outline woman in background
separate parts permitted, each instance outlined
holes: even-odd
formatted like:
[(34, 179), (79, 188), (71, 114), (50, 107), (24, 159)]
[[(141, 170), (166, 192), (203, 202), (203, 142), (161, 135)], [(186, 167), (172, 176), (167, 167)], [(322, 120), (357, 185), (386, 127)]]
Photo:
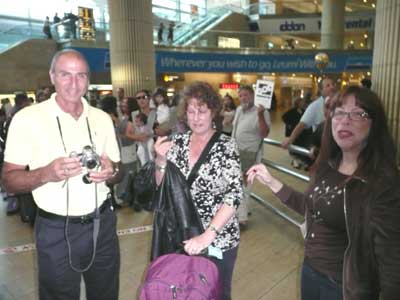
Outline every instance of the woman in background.
[(223, 117), (222, 124), (222, 132), (227, 135), (231, 136), (233, 127), (233, 122), (236, 110), (236, 106), (232, 97), (228, 94), (226, 94), (223, 99), (223, 107), (221, 115)]

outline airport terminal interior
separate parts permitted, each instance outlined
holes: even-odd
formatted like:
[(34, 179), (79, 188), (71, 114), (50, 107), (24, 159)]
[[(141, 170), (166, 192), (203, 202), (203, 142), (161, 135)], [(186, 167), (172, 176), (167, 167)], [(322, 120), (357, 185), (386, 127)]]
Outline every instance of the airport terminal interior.
[[(249, 85), (258, 90), (259, 84), (268, 83), (273, 87), (273, 106), (270, 110), (271, 120), (270, 132), (263, 145), (263, 161), (276, 177), (300, 191), (305, 191), (309, 181), (308, 167), (298, 163), (291, 153), (279, 146), (285, 138), (285, 126), (281, 116), (292, 107), (298, 97), (311, 101), (318, 97), (318, 87), (326, 76), (334, 79), (339, 89), (372, 81), (372, 89), (382, 97), (388, 117), (389, 126), (397, 147), (400, 143), (399, 113), (400, 109), (400, 64), (398, 58), (400, 54), (400, 3), (395, 0), (146, 0), (48, 0), (44, 1), (14, 0), (9, 5), (0, 7), (0, 96), (2, 106), (13, 105), (15, 95), (22, 92), (27, 94), (35, 104), (47, 89), (53, 90), (49, 77), (49, 68), (52, 56), (60, 49), (75, 49), (85, 56), (91, 70), (90, 85), (86, 98), (91, 105), (100, 107), (104, 97), (111, 94), (117, 97), (117, 88), (123, 88), (126, 96), (133, 96), (141, 89), (153, 90), (157, 87), (163, 87), (171, 100), (179, 95), (184, 87), (196, 81), (207, 81), (221, 97), (230, 95), (236, 104), (240, 104), (238, 93), (240, 86)], [(300, 300), (300, 274), (304, 256), (304, 242), (300, 229), (303, 217), (283, 205), (271, 191), (256, 182), (251, 188), (252, 197), (249, 206), (249, 221), (240, 234), (240, 245), (232, 283), (232, 300)], [(3, 187), (0, 198), (0, 300), (27, 300), (38, 299), (38, 280), (33, 225), (22, 221), (19, 211), (7, 215), (7, 194)], [(138, 299), (138, 292), (149, 263), (153, 220), (153, 212), (135, 211), (130, 205), (116, 208), (121, 257), (119, 300)], [(81, 300), (86, 299), (82, 280)]]

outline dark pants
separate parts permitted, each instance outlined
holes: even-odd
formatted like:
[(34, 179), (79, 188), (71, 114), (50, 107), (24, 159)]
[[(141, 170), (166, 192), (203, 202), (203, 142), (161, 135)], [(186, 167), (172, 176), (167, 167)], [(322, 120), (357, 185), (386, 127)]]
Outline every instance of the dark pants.
[[(39, 300), (79, 300), (80, 294), (81, 273), (75, 271), (71, 268), (68, 255), (68, 248), (65, 237), (65, 220), (53, 220), (37, 216), (35, 230), (39, 275)], [(118, 238), (116, 234), (116, 215), (109, 207), (101, 215), (100, 226), (95, 259), (93, 264), (88, 271), (82, 273), (85, 283), (87, 300), (118, 300), (120, 259)], [(69, 223), (68, 228), (68, 236), (71, 246), (72, 265), (76, 268), (85, 269), (91, 260), (93, 249), (93, 224)]]
[(222, 283), (223, 287), (223, 300), (231, 300), (231, 286), (234, 266), (237, 257), (238, 247), (235, 247), (223, 253), (223, 259), (221, 260), (211, 258), (213, 262), (217, 265)]
[(331, 278), (316, 271), (308, 264), (304, 261), (302, 269), (301, 282), (301, 300), (343, 300), (342, 291), (342, 285), (338, 283)]

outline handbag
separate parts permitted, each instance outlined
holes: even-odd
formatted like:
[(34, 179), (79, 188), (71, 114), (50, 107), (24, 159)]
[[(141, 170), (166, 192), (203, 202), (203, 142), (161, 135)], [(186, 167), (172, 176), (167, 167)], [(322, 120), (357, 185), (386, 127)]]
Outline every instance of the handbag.
[(155, 172), (155, 165), (154, 161), (149, 161), (144, 165), (143, 165), (133, 179), (133, 188), (136, 199), (143, 208), (148, 211), (152, 211), (154, 208), (154, 199), (156, 191)]
[(165, 254), (177, 252), (181, 250), (183, 241), (202, 234), (204, 230), (202, 222), (191, 196), (190, 187), (198, 176), (198, 171), (203, 163), (205, 162), (211, 148), (219, 137), (220, 133), (215, 133), (208, 143), (197, 161), (193, 167), (187, 179), (176, 165), (168, 161), (163, 179), (158, 187), (154, 208), (154, 213), (153, 232), (151, 254), (151, 260)]

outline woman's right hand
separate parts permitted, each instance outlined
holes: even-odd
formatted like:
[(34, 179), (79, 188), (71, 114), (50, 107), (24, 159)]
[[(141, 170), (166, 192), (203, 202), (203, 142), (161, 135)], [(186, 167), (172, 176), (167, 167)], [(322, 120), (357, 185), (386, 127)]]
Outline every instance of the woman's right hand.
[(154, 145), (154, 149), (156, 154), (156, 160), (158, 160), (166, 162), (167, 158), (167, 154), (170, 148), (172, 147), (173, 143), (173, 142), (168, 140), (168, 136), (161, 136), (163, 137), (158, 137)]
[(247, 176), (247, 180), (252, 184), (254, 180), (254, 179), (258, 179), (263, 184), (267, 185), (272, 182), (273, 178), (264, 164), (258, 164), (253, 166), (248, 170), (246, 174)]
[(281, 182), (271, 175), (270, 173), (264, 164), (258, 164), (253, 166), (246, 172), (248, 182), (253, 183), (254, 179), (258, 179), (261, 183), (266, 185), (275, 193), (279, 191), (283, 186), (282, 182)]

